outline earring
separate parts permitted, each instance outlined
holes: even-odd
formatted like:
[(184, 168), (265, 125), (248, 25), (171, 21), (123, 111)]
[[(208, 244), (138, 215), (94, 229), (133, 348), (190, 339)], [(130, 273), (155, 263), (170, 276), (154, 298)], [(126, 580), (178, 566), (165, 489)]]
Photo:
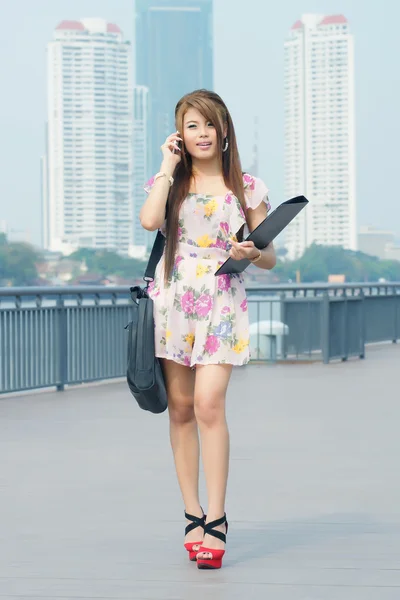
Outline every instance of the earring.
[(225, 144), (223, 148), (223, 152), (226, 152), (229, 146), (229, 142), (227, 136), (225, 139)]

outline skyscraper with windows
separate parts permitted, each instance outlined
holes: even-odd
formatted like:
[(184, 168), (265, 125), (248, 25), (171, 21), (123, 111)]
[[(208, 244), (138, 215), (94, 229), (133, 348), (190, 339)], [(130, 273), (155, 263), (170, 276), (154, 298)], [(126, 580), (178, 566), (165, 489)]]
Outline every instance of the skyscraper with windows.
[(133, 241), (134, 247), (133, 251), (136, 256), (144, 256), (151, 243), (154, 238), (154, 234), (146, 230), (141, 226), (139, 216), (140, 210), (143, 203), (144, 195), (143, 185), (149, 177), (150, 148), (149, 133), (149, 89), (144, 86), (135, 86), (133, 97), (133, 207)]
[(310, 205), (292, 223), (286, 230), (285, 242), (291, 258), (299, 257), (310, 244), (338, 245), (352, 249), (356, 248), (355, 144), (354, 121), (354, 74), (353, 39), (347, 19), (342, 15), (327, 16), (312, 14), (306, 14), (294, 24), (285, 43), (285, 191), (287, 198), (303, 193), (310, 199)]
[(136, 84), (148, 87), (150, 96), (149, 113), (149, 124), (151, 153), (149, 173), (157, 171), (161, 162), (160, 146), (168, 135), (175, 130), (174, 115), (174, 108), (177, 102), (184, 94), (199, 88), (213, 89), (213, 19), (212, 0), (136, 0)]
[(132, 241), (132, 74), (131, 45), (125, 41), (119, 27), (100, 19), (84, 19), (80, 21), (62, 21), (55, 30), (53, 39), (47, 46), (48, 66), (48, 106), (46, 180), (47, 193), (43, 194), (44, 236), (45, 248), (67, 254), (80, 247), (112, 250), (128, 255)]

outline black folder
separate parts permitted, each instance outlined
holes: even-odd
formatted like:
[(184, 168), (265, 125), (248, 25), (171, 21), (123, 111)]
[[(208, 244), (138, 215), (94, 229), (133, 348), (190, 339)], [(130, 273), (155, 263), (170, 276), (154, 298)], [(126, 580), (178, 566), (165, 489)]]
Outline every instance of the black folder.
[[(309, 202), (304, 196), (299, 196), (282, 203), (262, 221), (258, 227), (246, 237), (246, 241), (253, 241), (255, 246), (260, 250), (268, 246), (285, 228), (299, 213)], [(235, 260), (230, 257), (218, 268), (214, 275), (219, 275), (243, 272), (251, 263), (248, 259)]]

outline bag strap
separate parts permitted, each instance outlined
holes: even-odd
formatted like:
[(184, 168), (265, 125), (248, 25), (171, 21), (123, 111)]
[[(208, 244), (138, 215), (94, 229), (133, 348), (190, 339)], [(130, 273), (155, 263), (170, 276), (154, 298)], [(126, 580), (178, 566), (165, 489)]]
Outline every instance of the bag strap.
[[(147, 285), (154, 280), (155, 272), (157, 265), (161, 258), (164, 250), (165, 242), (165, 236), (158, 230), (152, 249), (146, 269), (143, 278)], [(167, 219), (168, 213), (168, 200), (165, 207), (165, 219)]]
[(154, 280), (155, 272), (157, 265), (160, 260), (163, 253), (165, 242), (165, 237), (159, 230), (155, 239), (143, 279), (148, 283), (152, 282)]

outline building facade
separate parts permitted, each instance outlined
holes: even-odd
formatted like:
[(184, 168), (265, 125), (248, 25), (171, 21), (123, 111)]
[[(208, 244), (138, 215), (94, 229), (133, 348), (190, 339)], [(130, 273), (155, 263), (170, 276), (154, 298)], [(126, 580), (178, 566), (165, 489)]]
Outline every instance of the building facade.
[(139, 214), (145, 196), (143, 188), (144, 183), (150, 178), (150, 169), (149, 114), (149, 89), (145, 86), (134, 86), (133, 105), (134, 114), (133, 121), (133, 246), (132, 255), (138, 257), (144, 256), (149, 248), (154, 237), (153, 232), (146, 231), (140, 224)]
[(127, 255), (132, 244), (132, 138), (133, 126), (132, 103), (132, 70), (131, 45), (125, 41), (119, 27), (100, 19), (86, 19), (81, 21), (64, 21), (59, 24), (47, 48), (48, 68), (48, 105), (46, 177), (43, 214), (43, 236), (46, 249), (67, 254), (81, 247), (110, 250)]
[(136, 83), (149, 89), (150, 96), (149, 115), (150, 172), (157, 172), (161, 161), (160, 147), (167, 136), (175, 131), (174, 110), (177, 101), (185, 94), (199, 88), (213, 89), (213, 19), (212, 0), (136, 0)]
[(358, 249), (363, 253), (383, 259), (388, 259), (388, 250), (395, 246), (395, 235), (393, 231), (382, 230), (376, 227), (368, 226), (364, 226), (360, 228), (358, 235)]
[(287, 198), (303, 194), (310, 200), (310, 204), (292, 223), (285, 232), (285, 244), (291, 259), (301, 256), (306, 248), (313, 243), (328, 245), (337, 245), (351, 249), (357, 249), (355, 173), (354, 80), (353, 38), (346, 18), (342, 15), (327, 16), (307, 14), (294, 24), (285, 43), (285, 194)]

